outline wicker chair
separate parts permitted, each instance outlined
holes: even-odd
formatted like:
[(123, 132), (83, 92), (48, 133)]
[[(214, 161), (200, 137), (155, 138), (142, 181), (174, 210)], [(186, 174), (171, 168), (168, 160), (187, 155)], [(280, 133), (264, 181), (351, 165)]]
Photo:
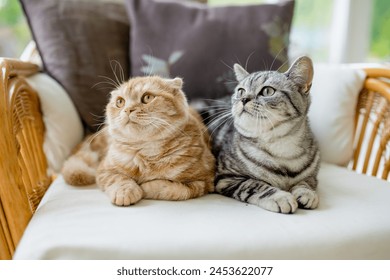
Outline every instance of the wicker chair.
[[(47, 163), (43, 148), (44, 134), (45, 130), (40, 109), (40, 103), (37, 94), (26, 82), (25, 77), (38, 72), (38, 66), (34, 64), (10, 59), (0, 59), (1, 72), (0, 93), (0, 133), (2, 137), (0, 141), (0, 237), (0, 259), (11, 259), (17, 245), (25, 229), (52, 180), (47, 171)], [(349, 167), (357, 172), (379, 177), (386, 180), (389, 178), (390, 162), (388, 145), (390, 137), (390, 82), (390, 69), (372, 69), (366, 69), (367, 77), (362, 91), (361, 91), (356, 112), (355, 153)]]
[[(390, 97), (390, 69), (365, 69), (367, 76), (364, 86), (360, 94), (356, 110), (355, 123), (355, 134), (356, 146), (353, 160), (351, 164), (353, 170), (365, 174), (381, 178), (385, 180), (389, 179), (390, 164), (389, 151), (390, 129), (390, 109), (389, 105)], [(363, 143), (368, 140), (366, 147), (363, 149)]]
[(51, 182), (51, 178), (46, 174), (47, 165), (42, 146), (43, 142), (44, 128), (40, 110), (39, 100), (37, 94), (27, 83), (24, 79), (25, 76), (32, 75), (38, 71), (38, 66), (16, 60), (2, 59), (0, 63), (2, 72), (0, 86), (0, 116), (1, 121), (0, 130), (3, 138), (0, 142), (0, 149), (2, 154), (0, 164), (0, 182), (1, 186), (0, 195), (0, 219), (1, 223), (0, 238), (0, 259), (10, 259), (12, 254), (39, 202)]

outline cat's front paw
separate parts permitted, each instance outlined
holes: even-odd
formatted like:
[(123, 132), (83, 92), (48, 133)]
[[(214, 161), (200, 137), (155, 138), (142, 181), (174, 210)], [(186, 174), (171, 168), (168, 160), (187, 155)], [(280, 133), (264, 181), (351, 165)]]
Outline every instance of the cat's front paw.
[(274, 212), (288, 214), (294, 213), (297, 209), (298, 208), (298, 204), (294, 196), (290, 193), (283, 191), (278, 191), (278, 192), (274, 194), (270, 197), (264, 199), (264, 198), (259, 201), (259, 206), (267, 210)]
[(143, 196), (143, 192), (141, 188), (139, 186), (133, 185), (124, 185), (120, 186), (114, 185), (109, 187), (106, 191), (106, 192), (109, 196), (112, 203), (118, 206), (128, 206), (136, 203), (141, 200)]
[(304, 186), (300, 187), (300, 186), (296, 187), (292, 190), (292, 193), (298, 203), (298, 207), (300, 208), (307, 209), (313, 209), (317, 208), (319, 203), (319, 199), (318, 195), (315, 191)]

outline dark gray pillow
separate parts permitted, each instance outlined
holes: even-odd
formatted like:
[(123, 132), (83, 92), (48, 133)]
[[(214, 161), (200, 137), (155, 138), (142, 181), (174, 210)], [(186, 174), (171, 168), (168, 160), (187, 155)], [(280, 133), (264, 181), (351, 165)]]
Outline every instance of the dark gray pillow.
[(196, 3), (181, 3), (177, 1), (131, 0), (126, 0), (126, 7), (129, 15), (131, 26), (130, 58), (131, 64), (131, 72), (133, 76), (153, 74), (172, 77), (177, 76), (184, 78), (184, 89), (189, 99), (196, 98), (217, 98), (228, 94), (236, 84), (232, 68), (234, 63), (239, 63), (247, 68), (249, 72), (261, 70), (272, 70), (277, 69), (287, 62), (287, 58), (289, 35), (293, 13), (294, 1), (287, 1), (276, 4), (270, 4), (239, 6), (213, 7)]
[[(123, 3), (113, 3), (97, 1), (61, 0), (21, 0), (22, 5), (43, 62), (44, 70), (61, 84), (70, 96), (88, 130), (93, 131), (97, 130), (99, 124), (103, 121), (104, 111), (112, 85), (99, 83), (107, 80), (103, 76), (116, 81), (110, 62), (116, 61), (122, 66), (124, 79), (129, 77), (129, 54), (128, 50), (129, 40), (129, 29), (128, 18)], [(117, 76), (120, 73), (117, 68)]]

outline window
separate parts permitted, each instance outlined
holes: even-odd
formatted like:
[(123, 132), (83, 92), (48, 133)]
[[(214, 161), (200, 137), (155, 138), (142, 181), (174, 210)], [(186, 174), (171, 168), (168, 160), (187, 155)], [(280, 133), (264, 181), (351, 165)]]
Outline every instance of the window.
[(24, 17), (20, 6), (19, 1), (13, 0), (0, 0), (0, 57), (19, 57), (22, 52), (24, 48), (31, 39), (31, 37), (27, 23)]
[(371, 61), (390, 61), (390, 2), (387, 0), (375, 0), (373, 8), (373, 18), (371, 31), (370, 44), (368, 58)]
[(333, 0), (318, 1), (308, 0), (297, 0), (295, 4), (294, 14), (290, 38), (290, 57), (294, 58), (304, 54), (309, 55), (314, 61), (321, 62), (327, 61), (329, 57), (330, 41), (330, 27), (332, 20), (332, 14)]
[[(296, 0), (290, 40), (290, 56), (295, 57), (302, 54), (310, 55), (317, 62), (333, 62), (337, 63), (348, 62), (382, 62), (390, 60), (390, 1), (386, 0)], [(212, 5), (252, 3), (277, 2), (277, 0), (209, 0), (208, 3)]]

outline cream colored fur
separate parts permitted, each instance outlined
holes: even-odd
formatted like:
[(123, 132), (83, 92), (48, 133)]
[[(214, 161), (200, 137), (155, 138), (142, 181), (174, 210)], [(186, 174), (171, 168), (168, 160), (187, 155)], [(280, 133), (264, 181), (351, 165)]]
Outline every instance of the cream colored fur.
[(209, 135), (199, 115), (189, 106), (182, 90), (182, 80), (178, 78), (170, 80), (157, 77), (140, 77), (131, 79), (112, 92), (110, 101), (106, 108), (106, 126), (99, 132), (86, 138), (80, 146), (64, 165), (63, 174), (67, 183), (77, 186), (92, 184), (96, 182), (102, 190), (106, 192), (114, 205), (125, 206), (137, 203), (140, 199), (185, 200), (201, 196), (214, 190), (213, 182), (214, 178), (215, 160), (210, 150)]

